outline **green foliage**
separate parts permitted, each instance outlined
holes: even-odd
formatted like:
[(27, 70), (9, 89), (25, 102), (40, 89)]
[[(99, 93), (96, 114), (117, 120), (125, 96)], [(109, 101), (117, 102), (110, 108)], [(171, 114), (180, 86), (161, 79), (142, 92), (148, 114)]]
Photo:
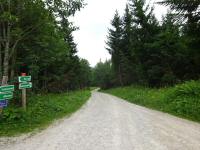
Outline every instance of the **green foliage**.
[(113, 75), (113, 69), (112, 71), (111, 61), (106, 61), (105, 63), (99, 62), (92, 70), (92, 85), (94, 86), (98, 86), (104, 89), (106, 89), (110, 87), (114, 86)]
[(167, 88), (156, 89), (148, 88), (140, 86), (135, 86), (119, 88), (111, 89), (104, 91), (106, 92), (122, 98), (125, 99), (130, 102), (150, 108), (162, 111), (185, 118), (200, 122), (200, 115), (199, 117), (200, 111), (200, 82), (198, 81), (191, 81), (181, 84), (177, 85), (173, 87)]
[(161, 23), (158, 22), (153, 12), (154, 8), (147, 4), (145, 0), (130, 0), (125, 10), (123, 17), (121, 17), (116, 13), (111, 23), (112, 27), (108, 32), (107, 44), (108, 48), (107, 48), (112, 57), (112, 62), (115, 85), (126, 86), (126, 85), (135, 84), (148, 85), (152, 87), (160, 87), (172, 85), (189, 80), (198, 80), (200, 76), (200, 59), (199, 46), (200, 40), (199, 35), (200, 31), (199, 12), (199, 1), (164, 0), (159, 4), (170, 5), (172, 10), (169, 11), (163, 18)]
[(90, 91), (88, 90), (81, 90), (83, 91), (69, 92), (70, 93), (57, 94), (35, 95), (30, 98), (29, 99), (28, 107), (26, 112), (22, 111), (24, 110), (16, 106), (12, 106), (12, 105), (5, 109), (4, 108), (3, 116), (1, 116), (0, 121), (0, 126), (1, 130), (0, 132), (0, 136), (10, 136), (18, 134), (30, 132), (35, 130), (36, 129), (42, 129), (46, 127), (53, 121), (60, 118), (71, 114), (77, 110), (89, 99), (90, 95)]
[(193, 97), (200, 97), (200, 82), (198, 81), (199, 82), (195, 81), (188, 81), (182, 84), (176, 85), (174, 89), (173, 90), (171, 95), (175, 96), (176, 97), (185, 97), (183, 96), (188, 97), (186, 96)]
[(24, 110), (21, 108), (10, 108), (10, 107), (6, 109), (5, 110), (1, 119), (6, 122), (11, 122), (16, 121), (25, 122), (27, 120), (28, 116), (25, 112), (24, 114)]
[(199, 79), (200, 70), (199, 68), (200, 60), (199, 62), (200, 55), (199, 51), (200, 47), (200, 16), (199, 18), (200, 11), (199, 9), (200, 5), (200, 1), (198, 0), (162, 0), (160, 3), (164, 5), (168, 5), (174, 11), (175, 11), (176, 20), (178, 20), (181, 22), (186, 22), (181, 24), (181, 28), (183, 32), (183, 37), (184, 41), (181, 42), (186, 45), (187, 51), (188, 52), (184, 55), (188, 58), (185, 59), (185, 61), (188, 61), (187, 66), (189, 70), (186, 71), (192, 72), (189, 75), (185, 73), (187, 78), (194, 79)]
[[(7, 60), (4, 55), (6, 48), (6, 42), (9, 36), (10, 37), (9, 46), (8, 71), (9, 81), (17, 82), (17, 78), (20, 73), (20, 67), (24, 64), (28, 65), (29, 70), (28, 74), (33, 77), (33, 92), (59, 92), (83, 88), (89, 85), (88, 77), (90, 77), (90, 69), (88, 61), (84, 63), (76, 54), (77, 53), (76, 44), (74, 41), (72, 33), (77, 29), (69, 20), (69, 17), (72, 16), (84, 6), (83, 0), (18, 0), (12, 1), (2, 1), (1, 4), (2, 9), (0, 11), (0, 60), (0, 81), (2, 76), (6, 70), (3, 66), (5, 60)], [(10, 35), (7, 31), (10, 26)], [(84, 74), (84, 77), (80, 76)]]
[(198, 12), (197, 13), (199, 12), (199, 8), (200, 2), (197, 0), (162, 0), (161, 2), (157, 2), (161, 4), (170, 6), (171, 8), (182, 13), (186, 13), (184, 14), (186, 18), (187, 17), (188, 17), (189, 14), (191, 14), (195, 16), (195, 15), (199, 15), (194, 12)]

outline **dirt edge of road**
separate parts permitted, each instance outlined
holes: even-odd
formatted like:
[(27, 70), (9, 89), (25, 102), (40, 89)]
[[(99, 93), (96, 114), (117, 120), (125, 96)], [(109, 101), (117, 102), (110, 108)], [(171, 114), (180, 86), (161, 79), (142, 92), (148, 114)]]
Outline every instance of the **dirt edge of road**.
[[(62, 123), (64, 120), (69, 119), (78, 113), (79, 113), (85, 109), (90, 102), (91, 96), (84, 105), (79, 109), (73, 113), (67, 115), (62, 118), (54, 120), (51, 124), (41, 129), (36, 129), (33, 131), (29, 133), (22, 134), (11, 137), (0, 137), (0, 146), (3, 146), (9, 144), (13, 144), (21, 141), (25, 141), (27, 139), (37, 135), (41, 134), (47, 130), (49, 130)], [(93, 92), (92, 90), (91, 94)], [(95, 89), (94, 91), (96, 91)]]

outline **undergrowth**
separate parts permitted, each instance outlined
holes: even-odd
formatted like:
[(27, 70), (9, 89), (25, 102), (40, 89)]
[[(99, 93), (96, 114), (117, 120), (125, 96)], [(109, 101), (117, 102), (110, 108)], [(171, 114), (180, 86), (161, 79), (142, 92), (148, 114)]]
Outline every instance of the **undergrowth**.
[(4, 109), (2, 116), (1, 114), (0, 123), (0, 136), (9, 136), (18, 135), (22, 133), (27, 133), (32, 131), (36, 129), (41, 129), (45, 128), (52, 122), (56, 119), (61, 118), (67, 115), (71, 114), (77, 110), (89, 99), (90, 95), (90, 91), (88, 90), (82, 90), (84, 91), (79, 91), (66, 93), (62, 94), (56, 94), (36, 95), (29, 98), (28, 97), (28, 102), (27, 111), (25, 112), (22, 108), (11, 105), (8, 108)]
[(180, 117), (189, 119), (191, 120), (200, 122), (200, 81), (189, 81), (182, 84), (179, 84), (173, 87), (164, 88), (158, 89), (147, 88), (140, 86), (134, 86), (119, 88), (110, 89), (105, 91), (103, 91), (124, 99), (130, 102), (150, 108), (166, 112)]

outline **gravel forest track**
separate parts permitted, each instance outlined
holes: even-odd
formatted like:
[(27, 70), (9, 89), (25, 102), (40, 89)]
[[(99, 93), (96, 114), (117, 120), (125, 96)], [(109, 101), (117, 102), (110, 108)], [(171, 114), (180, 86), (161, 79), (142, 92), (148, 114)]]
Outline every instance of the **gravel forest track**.
[(12, 138), (8, 140), (4, 138), (0, 138), (0, 150), (200, 150), (200, 124), (182, 119), (160, 112), (152, 110), (132, 104), (113, 96), (94, 91), (91, 98), (85, 106), (69, 118), (68, 117), (56, 122), (47, 129), (41, 132), (31, 136), (27, 136), (26, 138), (18, 137), (20, 138)]

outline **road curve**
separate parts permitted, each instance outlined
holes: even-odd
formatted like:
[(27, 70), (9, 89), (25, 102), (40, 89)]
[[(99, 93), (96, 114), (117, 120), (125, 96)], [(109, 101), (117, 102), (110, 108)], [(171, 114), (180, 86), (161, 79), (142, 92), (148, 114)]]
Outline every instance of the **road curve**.
[(93, 92), (92, 96), (86, 105), (79, 111), (70, 117), (59, 121), (47, 129), (37, 134), (27, 138), (18, 140), (13, 143), (4, 144), (0, 141), (0, 150), (200, 150), (200, 124), (175, 117), (167, 114), (152, 110), (132, 104), (110, 95), (97, 92)]

